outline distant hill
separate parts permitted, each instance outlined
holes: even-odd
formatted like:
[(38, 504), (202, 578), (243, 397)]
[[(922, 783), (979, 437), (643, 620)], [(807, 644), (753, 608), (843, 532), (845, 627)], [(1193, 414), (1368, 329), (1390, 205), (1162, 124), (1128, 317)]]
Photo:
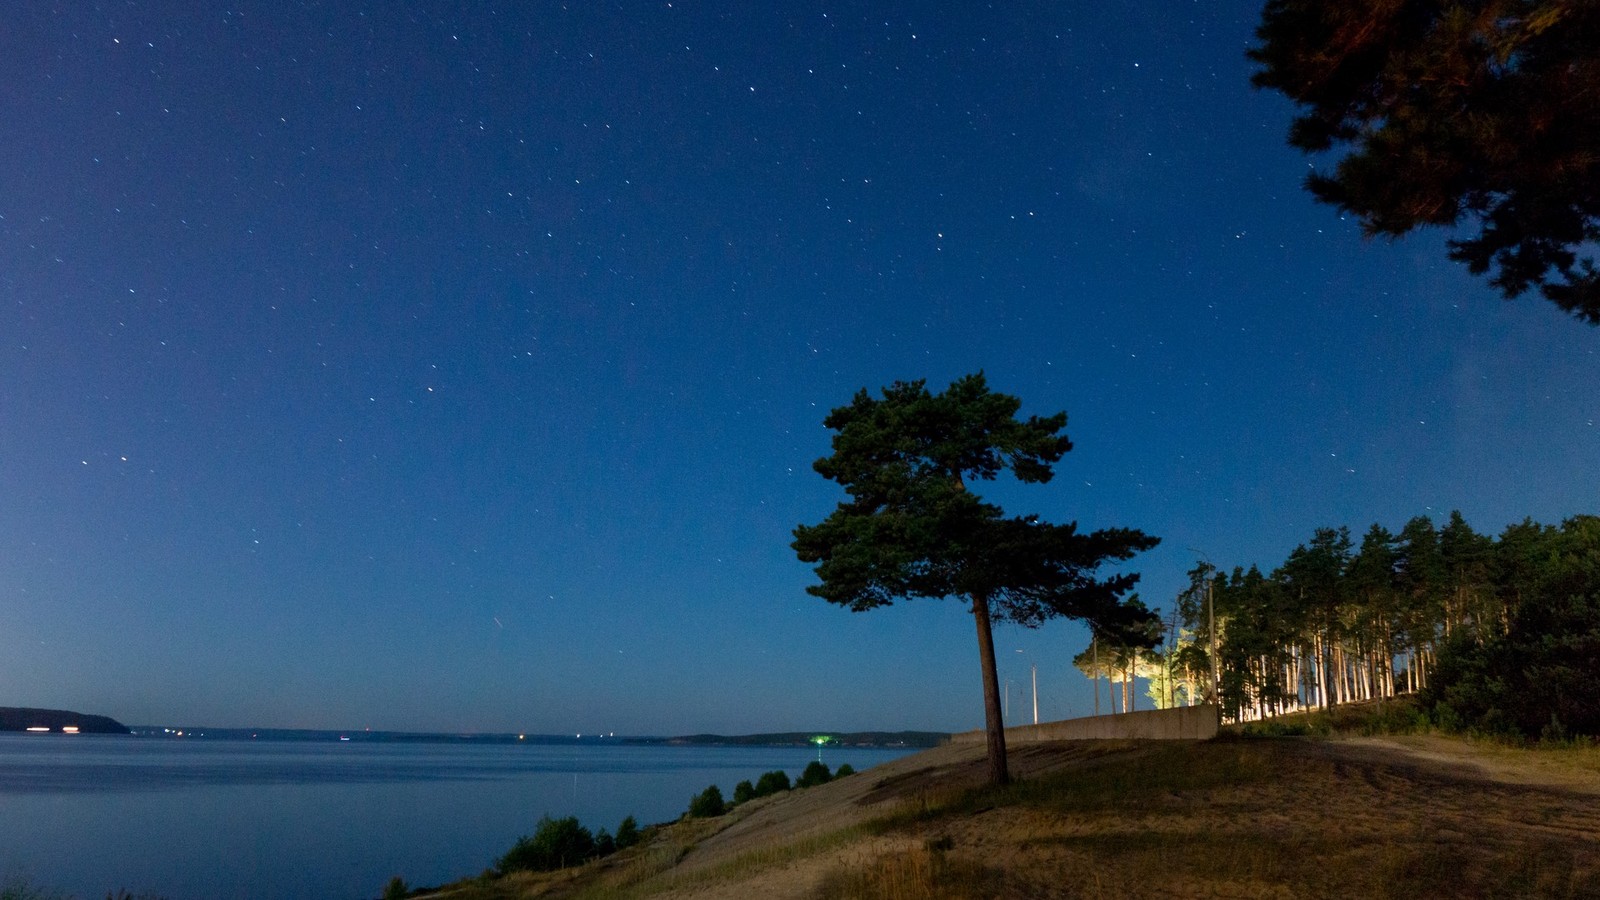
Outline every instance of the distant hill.
[(631, 739), (635, 742), (669, 744), (763, 746), (794, 746), (811, 745), (818, 736), (828, 736), (828, 746), (885, 748), (892, 747), (927, 748), (941, 745), (949, 739), (949, 733), (916, 731), (878, 732), (847, 732), (807, 731), (730, 736), (711, 734), (700, 734), (663, 738)]
[(130, 734), (129, 729), (115, 720), (104, 716), (84, 714), (72, 711), (18, 707), (0, 707), (0, 732), (21, 732), (42, 728), (54, 733), (75, 733)]

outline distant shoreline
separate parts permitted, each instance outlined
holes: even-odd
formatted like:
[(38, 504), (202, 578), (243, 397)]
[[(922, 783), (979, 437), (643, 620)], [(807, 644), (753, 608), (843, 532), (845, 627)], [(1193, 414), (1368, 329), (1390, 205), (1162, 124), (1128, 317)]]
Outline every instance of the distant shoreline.
[(808, 746), (820, 743), (829, 747), (851, 747), (881, 749), (895, 749), (899, 748), (922, 749), (936, 747), (948, 742), (951, 734), (943, 732), (913, 731), (883, 732), (819, 732), (770, 733), (730, 736), (711, 734), (701, 734), (664, 738), (638, 738), (629, 740), (636, 743), (679, 745), (774, 746)]
[(922, 749), (937, 746), (949, 740), (949, 733), (928, 731), (790, 732), (737, 735), (700, 734), (677, 736), (630, 736), (611, 733), (579, 734), (453, 733), (318, 729), (218, 728), (201, 726), (135, 725), (125, 732), (141, 737), (183, 739), (387, 743), (431, 743), (577, 745), (714, 746), (758, 746), (791, 747), (816, 745), (818, 738), (826, 738), (824, 746), (835, 748), (890, 749)]

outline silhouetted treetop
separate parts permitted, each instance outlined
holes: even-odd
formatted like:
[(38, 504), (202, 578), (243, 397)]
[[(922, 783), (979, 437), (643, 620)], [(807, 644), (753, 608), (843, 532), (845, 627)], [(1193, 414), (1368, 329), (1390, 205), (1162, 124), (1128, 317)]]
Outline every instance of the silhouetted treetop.
[(1280, 91), (1302, 107), (1288, 135), (1291, 145), (1312, 153), (1346, 149), (1331, 174), (1309, 175), (1306, 186), (1318, 199), (1358, 216), (1367, 235), (1398, 236), (1424, 225), (1452, 227), (1469, 218), (1480, 226), (1475, 235), (1450, 241), (1450, 254), (1512, 299), (1535, 287), (1548, 299), (1589, 324), (1600, 324), (1600, 270), (1580, 251), (1600, 238), (1600, 2), (1575, 0), (1267, 0), (1250, 58), (1263, 66), (1251, 79), (1256, 86)]

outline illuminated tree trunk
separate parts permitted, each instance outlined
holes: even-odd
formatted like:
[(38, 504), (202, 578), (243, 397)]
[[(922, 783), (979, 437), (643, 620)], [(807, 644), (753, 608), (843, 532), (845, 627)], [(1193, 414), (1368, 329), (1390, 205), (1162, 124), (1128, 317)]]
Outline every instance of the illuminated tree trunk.
[(1328, 645), (1321, 634), (1313, 636), (1316, 647), (1316, 665), (1318, 681), (1318, 705), (1325, 710), (1330, 708), (1329, 697), (1329, 686), (1327, 674), (1328, 658)]
[(1097, 718), (1100, 714), (1100, 698), (1099, 691), (1100, 669), (1098, 662), (1098, 650), (1097, 637), (1092, 637), (1091, 646), (1093, 676), (1092, 681), (1094, 692), (1094, 713)]

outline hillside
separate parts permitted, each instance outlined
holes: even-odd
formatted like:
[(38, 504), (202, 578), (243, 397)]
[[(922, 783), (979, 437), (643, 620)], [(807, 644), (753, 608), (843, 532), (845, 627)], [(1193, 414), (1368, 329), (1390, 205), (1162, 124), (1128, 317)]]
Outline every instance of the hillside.
[(84, 714), (72, 711), (18, 707), (0, 707), (0, 732), (22, 732), (34, 728), (45, 728), (52, 732), (61, 733), (69, 729), (76, 729), (77, 733), (128, 734), (129, 729), (115, 720), (104, 716)]
[(1001, 791), (984, 789), (982, 746), (947, 746), (910, 756), (826, 785), (753, 802), (725, 816), (657, 829), (642, 847), (562, 873), (467, 881), (431, 895), (456, 900), (532, 897), (783, 898), (1241, 896), (1257, 897), (1600, 896), (1600, 748), (1548, 751), (1510, 750), (1451, 738), (1421, 736), (1373, 738), (1229, 738), (1205, 743), (1067, 742), (1016, 747), (1011, 758), (1021, 783)]

